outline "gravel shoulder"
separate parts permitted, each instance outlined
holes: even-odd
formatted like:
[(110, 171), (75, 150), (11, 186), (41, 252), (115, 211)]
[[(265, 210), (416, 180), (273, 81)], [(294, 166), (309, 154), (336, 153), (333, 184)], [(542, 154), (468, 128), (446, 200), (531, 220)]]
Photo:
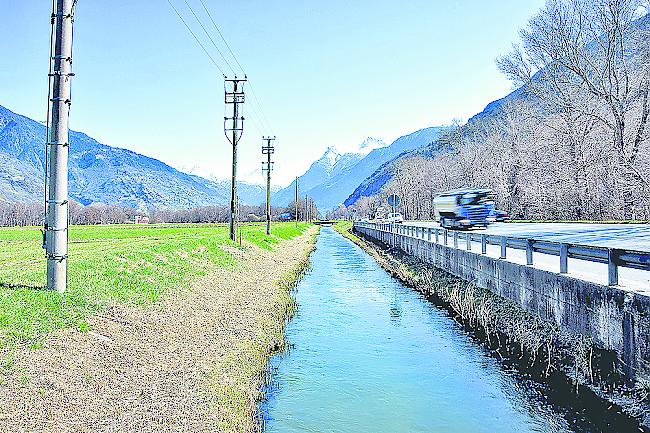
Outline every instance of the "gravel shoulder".
[(115, 305), (90, 320), (90, 332), (69, 329), (56, 332), (47, 338), (40, 348), (22, 348), (16, 351), (10, 366), (5, 366), (0, 385), (0, 432), (159, 432), (258, 431), (257, 406), (269, 356), (283, 345), (284, 321), (294, 306), (289, 289), (307, 264), (317, 229), (312, 228), (300, 236), (283, 242), (270, 251), (250, 245), (246, 252), (232, 249), (238, 260), (234, 268), (216, 270), (194, 282), (188, 290), (169, 294), (156, 304), (143, 307)]

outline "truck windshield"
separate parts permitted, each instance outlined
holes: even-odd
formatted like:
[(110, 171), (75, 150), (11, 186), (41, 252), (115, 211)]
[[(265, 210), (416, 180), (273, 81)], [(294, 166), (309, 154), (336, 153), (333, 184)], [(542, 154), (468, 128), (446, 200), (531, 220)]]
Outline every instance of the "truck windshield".
[(482, 204), (486, 202), (490, 201), (490, 197), (486, 194), (467, 193), (462, 196), (460, 200), (460, 204), (464, 206)]

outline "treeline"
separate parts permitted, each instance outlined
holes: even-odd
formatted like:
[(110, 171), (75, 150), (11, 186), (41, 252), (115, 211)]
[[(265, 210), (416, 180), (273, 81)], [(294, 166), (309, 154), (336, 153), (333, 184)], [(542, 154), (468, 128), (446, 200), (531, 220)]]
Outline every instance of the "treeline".
[(521, 33), (521, 43), (514, 46), (513, 52), (497, 60), (498, 67), (521, 89), (493, 113), (451, 130), (431, 149), (428, 157), (418, 156), (398, 161), (393, 168), (394, 176), (380, 196), (360, 199), (354, 206), (359, 214), (372, 215), (380, 208), (387, 212), (386, 195), (394, 193), (402, 198), (401, 210), (407, 219), (433, 218), (432, 200), (437, 192), (464, 187), (487, 187), (494, 190), (497, 206), (515, 218), (526, 219), (593, 220), (650, 220), (650, 145), (648, 120), (650, 115), (650, 20), (642, 2), (627, 0), (580, 1), (566, 0), (550, 0)]
[[(143, 216), (148, 214), (135, 209), (101, 204), (97, 204), (90, 206), (84, 206), (75, 201), (70, 201), (69, 206), (69, 220), (70, 224), (78, 224), (82, 225), (91, 224), (114, 224), (134, 221), (136, 215)], [(0, 226), (33, 226), (42, 225), (44, 221), (45, 207), (44, 203), (12, 203), (0, 202)]]
[[(168, 210), (159, 209), (141, 210), (113, 205), (95, 204), (84, 206), (75, 201), (69, 201), (69, 223), (77, 225), (110, 224), (135, 223), (136, 217), (148, 217), (150, 223), (224, 223), (229, 221), (229, 206), (201, 206), (190, 209)], [(0, 226), (35, 226), (42, 225), (44, 221), (44, 203), (8, 203), (0, 202)], [(282, 219), (291, 220), (295, 219), (297, 210), (299, 220), (316, 219), (318, 214), (318, 210), (311, 199), (298, 201), (298, 206), (293, 202), (286, 207), (271, 207), (271, 218), (276, 221)], [(240, 205), (239, 210), (239, 220), (245, 222), (266, 221), (266, 206), (260, 206)]]
[[(224, 223), (229, 221), (229, 206), (202, 206), (190, 209), (170, 210), (152, 210), (150, 213), (151, 223)], [(299, 200), (297, 208), (294, 200), (285, 207), (271, 206), (271, 216), (272, 220), (294, 220), (297, 212), (299, 220), (316, 219), (318, 214), (318, 210), (312, 200), (308, 199), (306, 203), (305, 200)], [(238, 221), (251, 222), (266, 221), (266, 209), (265, 205), (256, 206), (246, 205), (240, 205)]]

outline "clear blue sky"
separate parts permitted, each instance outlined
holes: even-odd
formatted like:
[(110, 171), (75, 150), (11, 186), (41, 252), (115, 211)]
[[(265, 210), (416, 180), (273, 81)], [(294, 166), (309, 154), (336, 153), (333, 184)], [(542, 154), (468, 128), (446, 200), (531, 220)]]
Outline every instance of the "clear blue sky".
[[(508, 93), (512, 86), (496, 69), (493, 59), (509, 50), (527, 19), (543, 5), (543, 0), (493, 0), (329, 1), (249, 0), (226, 1), (203, 0), (249, 75), (277, 139), (275, 183), (287, 184), (293, 176), (300, 174), (329, 146), (352, 148), (369, 135), (389, 141), (426, 126), (449, 124), (453, 118), (467, 118), (482, 110), (487, 103)], [(179, 167), (199, 167), (222, 178), (229, 177), (230, 153), (223, 132), (223, 82), (220, 74), (176, 16), (166, 0), (79, 0), (75, 26), (73, 102), (70, 128), (80, 130), (109, 145), (128, 148)], [(3, 1), (3, 24), (0, 29), (0, 105), (41, 121), (45, 119), (50, 2), (46, 0)], [(239, 151), (242, 176), (260, 182), (261, 134), (249, 120)], [(226, 67), (186, 7), (184, 0), (172, 0), (219, 63)], [(220, 40), (203, 12), (201, 16), (218, 44)], [(188, 0), (198, 13), (203, 11), (199, 0)]]

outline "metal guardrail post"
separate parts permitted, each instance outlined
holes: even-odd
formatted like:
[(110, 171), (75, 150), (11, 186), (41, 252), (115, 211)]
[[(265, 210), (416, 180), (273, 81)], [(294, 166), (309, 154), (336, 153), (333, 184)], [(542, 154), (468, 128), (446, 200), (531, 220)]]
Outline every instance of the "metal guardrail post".
[(618, 285), (618, 259), (617, 254), (618, 256), (618, 251), (610, 248), (608, 251), (608, 285), (613, 286)]
[(568, 273), (568, 245), (564, 243), (560, 245), (560, 274), (564, 274)]
[[(646, 252), (594, 246), (573, 244), (524, 238), (480, 234), (480, 238), (474, 237), (469, 233), (453, 231), (453, 247), (458, 249), (458, 238), (464, 236), (466, 243), (466, 249), (470, 252), (472, 247), (471, 243), (480, 239), (481, 247), (481, 254), (487, 254), (488, 244), (500, 245), (500, 259), (506, 259), (508, 247), (518, 250), (526, 250), (526, 265), (533, 266), (533, 256), (535, 252), (546, 255), (560, 256), (560, 274), (567, 274), (569, 257), (577, 260), (594, 262), (608, 265), (608, 285), (613, 286), (619, 285), (619, 267), (629, 268), (650, 271), (650, 255)], [(413, 243), (409, 242), (408, 236), (425, 239), (430, 242), (434, 234), (437, 245), (442, 241), (445, 246), (449, 246), (449, 229), (436, 227), (423, 227), (382, 223), (371, 223), (353, 222), (353, 227), (366, 235), (388, 242), (392, 241), (397, 248), (398, 244), (403, 251), (413, 251)]]

